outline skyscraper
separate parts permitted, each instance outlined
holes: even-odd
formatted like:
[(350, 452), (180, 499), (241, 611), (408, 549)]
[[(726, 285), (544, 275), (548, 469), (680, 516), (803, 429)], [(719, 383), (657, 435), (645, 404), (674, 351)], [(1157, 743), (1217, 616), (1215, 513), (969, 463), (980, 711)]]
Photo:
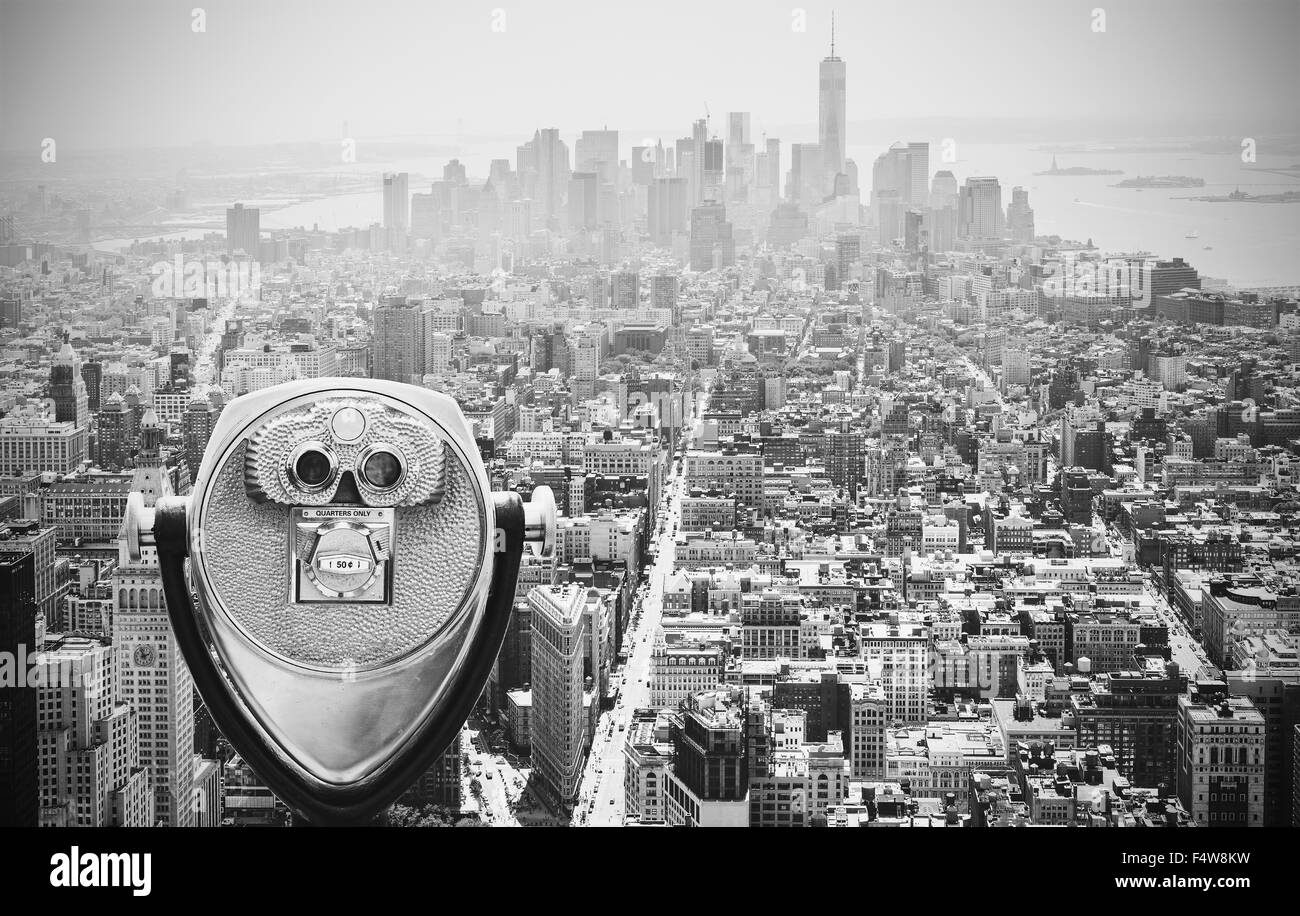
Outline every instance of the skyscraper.
[(531, 609), (531, 668), (533, 696), (531, 739), (534, 772), (553, 798), (565, 807), (577, 800), (587, 731), (583, 699), (584, 677), (584, 647), (588, 617), (584, 612), (586, 590), (571, 585), (562, 587), (536, 587), (529, 593), (528, 602)]
[(611, 279), (613, 307), (619, 309), (636, 309), (639, 305), (639, 276), (636, 271), (626, 270), (616, 272)]
[(765, 138), (765, 145), (767, 158), (766, 162), (768, 175), (767, 180), (768, 184), (772, 190), (772, 197), (773, 201), (780, 199), (782, 176), (780, 146), (780, 138)]
[(1200, 827), (1263, 827), (1264, 803), (1265, 720), (1248, 697), (1230, 696), (1214, 691), (1215, 686), (1226, 690), (1226, 684), (1197, 684), (1190, 695), (1179, 697), (1177, 740), (1177, 791), (1183, 805)]
[(670, 274), (657, 274), (651, 277), (651, 307), (658, 309), (671, 309), (674, 314), (674, 323), (676, 323), (676, 314), (678, 291), (678, 277)]
[(386, 173), (383, 177), (383, 225), (386, 230), (404, 232), (410, 229), (410, 210), (409, 173)]
[(926, 205), (929, 191), (929, 144), (925, 142), (910, 142), (907, 147), (909, 178), (907, 202), (913, 208), (922, 208)]
[(247, 208), (241, 203), (237, 203), (227, 210), (227, 254), (233, 254), (241, 250), (250, 257), (257, 259), (260, 236), (260, 211), (255, 208)]
[(121, 393), (113, 392), (106, 400), (103, 408), (98, 415), (98, 429), (96, 462), (102, 469), (117, 470), (128, 465), (133, 454), (136, 437), (136, 417), (129, 409)]
[(819, 144), (823, 158), (823, 182), (833, 182), (836, 175), (844, 172), (845, 156), (846, 102), (846, 77), (845, 62), (835, 55), (834, 22), (832, 14), (830, 55), (821, 61), (819, 68)]
[(61, 422), (71, 422), (76, 426), (85, 427), (88, 416), (88, 394), (81, 370), (81, 361), (65, 333), (62, 346), (55, 358), (50, 376), (49, 393), (55, 404), (55, 420)]
[(63, 827), (150, 826), (154, 816), (148, 771), (139, 764), (138, 714), (121, 700), (114, 647), (105, 640), (81, 635), (70, 634), (47, 637), (33, 663), (41, 669), (39, 693), (39, 729), (41, 825)]
[(790, 182), (787, 187), (787, 195), (791, 202), (810, 212), (825, 199), (824, 162), (822, 148), (819, 144), (797, 143), (792, 145)]
[(996, 177), (973, 177), (967, 179), (960, 192), (958, 233), (960, 237), (975, 239), (1001, 239), (1003, 226), (1003, 213), (1000, 184)]
[(749, 112), (728, 112), (728, 125), (727, 142), (729, 162), (733, 161), (736, 149), (750, 143), (750, 134), (751, 116)]
[[(836, 237), (836, 273), (842, 289), (853, 276), (856, 266), (861, 260), (861, 237), (855, 233), (844, 233)], [(857, 457), (861, 464), (862, 453), (860, 448)]]
[(716, 255), (716, 267), (727, 267), (735, 264), (735, 244), (732, 231), (732, 224), (726, 220), (725, 206), (711, 202), (693, 209), (691, 221), (690, 264), (693, 271), (705, 271), (714, 268)]
[(929, 206), (935, 209), (942, 209), (946, 207), (955, 205), (959, 196), (959, 187), (954, 175), (950, 170), (940, 170), (935, 173), (931, 184)]
[(192, 478), (196, 476), (219, 412), (210, 399), (201, 394), (195, 394), (187, 406), (182, 421), (183, 442), (187, 464)]
[(596, 173), (599, 184), (616, 182), (619, 162), (618, 151), (618, 130), (601, 129), (584, 131), (575, 144), (574, 167), (575, 171)]
[(591, 230), (597, 227), (597, 208), (598, 176), (596, 172), (574, 171), (569, 178), (567, 206), (568, 212), (568, 226), (571, 231)]
[(667, 247), (672, 244), (673, 233), (685, 232), (686, 226), (688, 188), (686, 179), (679, 177), (671, 178), (656, 178), (650, 186), (648, 197), (648, 231), (653, 245)]
[(1033, 209), (1029, 206), (1028, 193), (1024, 188), (1017, 186), (1012, 189), (1012, 200), (1008, 206), (1007, 219), (1007, 225), (1011, 238), (1016, 241), (1028, 243), (1033, 241), (1035, 234)]
[(423, 374), (424, 335), (421, 326), (421, 317), (418, 309), (403, 302), (386, 302), (375, 309), (373, 319), (372, 346), (374, 378), (411, 384), (413, 377)]
[[(0, 827), (35, 827), (38, 821), (38, 786), (37, 689), (27, 686), (25, 681), (0, 688)], [(27, 651), (35, 651), (36, 637), (37, 605), (35, 600), (36, 580), (36, 557), (32, 549), (0, 554), (0, 650), (9, 658), (25, 658)]]
[(723, 141), (717, 138), (713, 138), (705, 141), (704, 148), (704, 162), (702, 174), (704, 200), (724, 200), (725, 166)]
[[(112, 576), (115, 603), (112, 637), (121, 679), (121, 697), (139, 717), (140, 765), (150, 769), (153, 800), (148, 822), (158, 825), (187, 827), (195, 825), (194, 784), (194, 683), (169, 622), (156, 547), (142, 546), (139, 556), (133, 556), (124, 529), (119, 539), (118, 565)], [(131, 490), (142, 494), (145, 506), (155, 506), (159, 497), (171, 494), (170, 478), (163, 468), (161, 446), (165, 432), (152, 410), (147, 410), (141, 422), (140, 444)]]
[(87, 406), (90, 411), (97, 412), (100, 408), (101, 400), (100, 396), (102, 380), (103, 364), (93, 360), (81, 364), (81, 373), (87, 396)]
[(533, 139), (517, 148), (517, 166), (523, 195), (533, 201), (533, 214), (540, 214), (543, 225), (552, 229), (564, 202), (570, 171), (568, 146), (560, 139), (558, 128), (548, 128), (536, 131)]

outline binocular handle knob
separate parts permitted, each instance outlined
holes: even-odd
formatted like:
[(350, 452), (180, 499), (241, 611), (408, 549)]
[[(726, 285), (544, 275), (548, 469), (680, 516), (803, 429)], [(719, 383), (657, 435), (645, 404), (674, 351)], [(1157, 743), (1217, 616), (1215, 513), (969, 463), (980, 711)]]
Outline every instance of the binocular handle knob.
[(145, 505), (143, 494), (133, 490), (128, 496), (124, 520), (124, 531), (126, 544), (131, 561), (139, 563), (142, 559), (144, 547), (155, 546), (154, 529), (155, 509)]
[(551, 487), (542, 485), (534, 489), (528, 502), (524, 504), (524, 538), (526, 542), (539, 544), (541, 556), (551, 556), (554, 550), (557, 513), (556, 503)]

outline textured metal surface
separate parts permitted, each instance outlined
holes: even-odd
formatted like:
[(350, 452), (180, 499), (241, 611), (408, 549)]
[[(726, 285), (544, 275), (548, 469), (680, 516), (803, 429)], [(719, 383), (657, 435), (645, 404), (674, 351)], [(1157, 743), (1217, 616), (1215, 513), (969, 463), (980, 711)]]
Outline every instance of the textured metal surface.
[[(355, 603), (295, 604), (289, 598), (288, 512), (283, 504), (250, 500), (245, 488), (245, 465), (262, 470), (270, 437), (262, 435), (263, 451), (257, 462), (245, 454), (248, 446), (236, 447), (219, 469), (211, 486), (210, 517), (222, 520), (202, 533), (204, 564), (216, 592), (223, 595), (232, 620), (262, 646), (295, 662), (341, 669), (374, 667), (403, 655), (426, 643), (458, 607), (479, 573), (485, 535), (480, 506), (466, 470), (451, 450), (439, 448), (444, 484), (440, 501), (406, 507), (394, 499), (397, 509), (392, 603), (388, 605)], [(321, 427), (304, 428), (301, 435), (321, 436), (331, 411), (326, 408), (319, 412)], [(279, 426), (278, 436), (289, 436), (289, 429)], [(287, 454), (292, 442), (282, 447)]]
[[(443, 441), (432, 426), (374, 400), (328, 398), (282, 412), (259, 427), (251, 436), (244, 473), (247, 492), (251, 497), (285, 505), (322, 506), (332, 501), (343, 472), (353, 470), (362, 499), (371, 506), (412, 506), (441, 499), (445, 485), (447, 457)], [(338, 474), (329, 486), (314, 492), (296, 486), (287, 473), (290, 455), (300, 443), (315, 439), (329, 445), (337, 459)], [(368, 487), (360, 474), (356, 474), (362, 454), (375, 445), (386, 445), (403, 457), (406, 474), (393, 490), (379, 491)], [(336, 411), (345, 408), (360, 409), (367, 419), (365, 433), (351, 442), (336, 438), (329, 422)]]

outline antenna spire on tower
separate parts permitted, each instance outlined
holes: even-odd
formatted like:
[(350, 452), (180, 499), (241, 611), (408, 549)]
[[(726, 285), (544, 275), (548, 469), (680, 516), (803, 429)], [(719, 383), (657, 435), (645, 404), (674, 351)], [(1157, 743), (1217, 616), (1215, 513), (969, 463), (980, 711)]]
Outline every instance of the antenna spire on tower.
[(835, 18), (834, 10), (832, 10), (831, 17), (831, 38), (830, 57), (835, 58)]

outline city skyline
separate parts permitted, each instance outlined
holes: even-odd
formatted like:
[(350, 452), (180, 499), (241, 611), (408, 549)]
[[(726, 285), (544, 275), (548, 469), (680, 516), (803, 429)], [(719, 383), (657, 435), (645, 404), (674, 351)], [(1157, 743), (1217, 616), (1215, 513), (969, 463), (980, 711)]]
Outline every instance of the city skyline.
[[(414, 137), (507, 138), (534, 127), (559, 126), (567, 135), (604, 122), (627, 131), (662, 131), (711, 111), (753, 110), (755, 135), (817, 128), (803, 99), (830, 44), (830, 13), (837, 16), (838, 55), (849, 62), (847, 128), (860, 133), (872, 123), (926, 120), (954, 126), (943, 134), (968, 134), (987, 119), (1047, 129), (1059, 139), (1141, 134), (1155, 124), (1159, 136), (1234, 133), (1244, 136), (1300, 133), (1300, 120), (1277, 90), (1300, 80), (1300, 64), (1286, 52), (1285, 38), (1300, 29), (1300, 10), (1286, 2), (1118, 4), (1105, 8), (1104, 32), (1094, 31), (1093, 4), (1012, 2), (982, 5), (933, 0), (924, 11), (901, 7), (837, 8), (833, 3), (777, 8), (722, 4), (664, 9), (635, 28), (644, 48), (674, 49), (672, 57), (653, 53), (639, 66), (616, 51), (630, 24), (604, 32), (597, 23), (620, 15), (594, 5), (557, 20), (506, 7), (442, 10), (395, 1), (358, 18), (339, 4), (208, 4), (198, 34), (189, 10), (159, 1), (120, 7), (95, 3), (35, 4), (6, 0), (0, 32), (0, 150), (37, 149), (47, 136), (61, 141), (65, 151), (209, 144), (242, 146), (329, 140), (346, 135), (371, 139)], [(126, 50), (163, 67), (170, 78), (148, 89), (139, 106), (121, 103), (142, 85)], [(1205, 35), (1255, 48), (1250, 67), (1239, 67), (1231, 54), (1191, 54)], [(574, 41), (589, 30), (593, 59), (544, 53), (552, 44)], [(489, 79), (490, 65), (533, 76), (504, 85)], [(1009, 99), (1004, 83), (1017, 66), (1029, 81)], [(379, 60), (347, 53), (348, 47), (385, 47)], [(202, 79), (220, 72), (222, 92), (204, 94)], [(937, 35), (917, 32), (917, 19), (948, 26)], [(696, 30), (677, 31), (674, 23), (688, 15), (703, 22)], [(27, 74), (42, 75), (33, 92), (15, 93)], [(315, 93), (325, 104), (291, 105), (303, 93)], [(432, 89), (454, 77), (458, 92), (447, 96)], [(668, 60), (691, 60), (687, 81)], [(337, 77), (317, 72), (323, 60), (337, 63)], [(298, 36), (292, 43), (263, 47), (274, 36)], [(762, 66), (773, 57), (796, 63), (795, 68)], [(618, 75), (610, 81), (591, 78), (603, 66)], [(263, 58), (277, 62), (270, 77), (256, 63)], [(288, 105), (254, 103), (259, 96), (284, 100)], [(636, 123), (622, 123), (631, 98)], [(1144, 94), (1129, 91), (1136, 78), (1143, 79)], [(408, 37), (432, 33), (427, 45)], [(86, 67), (95, 78), (77, 80)]]

